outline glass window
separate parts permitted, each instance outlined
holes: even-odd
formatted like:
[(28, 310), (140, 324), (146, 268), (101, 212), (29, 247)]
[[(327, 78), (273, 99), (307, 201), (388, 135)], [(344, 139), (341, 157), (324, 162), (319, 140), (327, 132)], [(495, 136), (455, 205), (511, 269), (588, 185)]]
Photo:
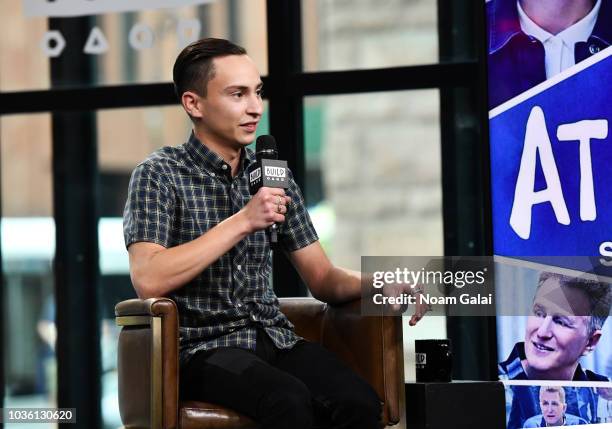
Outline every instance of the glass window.
[(40, 44), (48, 28), (47, 21), (44, 17), (34, 17), (28, 18), (24, 17), (23, 1), (5, 1), (0, 3), (0, 91), (11, 91), (29, 89), (48, 89), (50, 84), (49, 65), (49, 58), (41, 53)]
[[(360, 256), (398, 255), (443, 256), (442, 198), (439, 112), (439, 90), (420, 90), (317, 97), (308, 97), (305, 102), (306, 198), (310, 213), (323, 246), (334, 263), (342, 267), (360, 270)], [(414, 379), (414, 339), (419, 337), (430, 338), (445, 338), (445, 318), (436, 316), (424, 319), (416, 328), (409, 328), (405, 319), (405, 351), (407, 379)]]
[(303, 38), (303, 62), (305, 71), (320, 71), (354, 69), (363, 69), (437, 63), (438, 58), (437, 2), (429, 0), (414, 0), (409, 2), (397, 0), (361, 0), (357, 1), (337, 0), (302, 0)]
[[(266, 13), (264, 0), (228, 0), (198, 1), (186, 1), (192, 5), (162, 9), (124, 12), (114, 12), (112, 8), (118, 1), (100, 2), (83, 2), (84, 9), (95, 7), (95, 13), (80, 13), (93, 16), (85, 34), (64, 34), (60, 31), (48, 31), (47, 15), (62, 7), (62, 2), (29, 2), (25, 1), (5, 2), (0, 3), (0, 27), (4, 33), (0, 40), (0, 91), (46, 89), (50, 88), (49, 64), (51, 58), (61, 58), (67, 46), (78, 46), (82, 54), (93, 61), (94, 69), (93, 77), (84, 76), (77, 82), (67, 82), (67, 85), (80, 84), (84, 81), (97, 85), (108, 85), (172, 81), (172, 66), (177, 55), (184, 46), (201, 37), (217, 37), (228, 38), (244, 46), (255, 61), (262, 75), (267, 73)], [(25, 7), (25, 3), (41, 5), (33, 9), (43, 8), (43, 16), (31, 16), (32, 7)], [(55, 20), (71, 19), (63, 17)]]
[(56, 402), (55, 315), (53, 290), (54, 282), (52, 263), (55, 252), (55, 230), (52, 214), (51, 144), (51, 120), (49, 114), (0, 117), (1, 170), (2, 174), (2, 205), (1, 236), (4, 304), (3, 313), (4, 343), (2, 347), (5, 378), (5, 407), (55, 407)]

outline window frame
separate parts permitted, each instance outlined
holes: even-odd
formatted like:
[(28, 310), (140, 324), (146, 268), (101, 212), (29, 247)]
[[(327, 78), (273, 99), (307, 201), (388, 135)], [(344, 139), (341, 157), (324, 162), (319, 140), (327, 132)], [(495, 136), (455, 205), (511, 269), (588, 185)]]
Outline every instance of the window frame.
[[(299, 185), (305, 187), (305, 163), (303, 121), (304, 97), (315, 95), (330, 95), (422, 89), (440, 89), (444, 248), (446, 255), (492, 255), (488, 154), (488, 123), (486, 96), (485, 1), (481, 0), (437, 0), (439, 46), (442, 63), (362, 70), (304, 72), (302, 65), (302, 22), (300, 1), (268, 0), (266, 6), (267, 20), (268, 76), (263, 77), (269, 102), (269, 126), (278, 141), (293, 143), (280, 145), (280, 157), (287, 160)], [(0, 92), (0, 116), (47, 112), (53, 114), (54, 216), (56, 224), (56, 261), (54, 273), (57, 305), (61, 305), (66, 315), (58, 317), (58, 407), (79, 407), (79, 423), (84, 427), (99, 427), (101, 423), (100, 347), (97, 285), (100, 281), (98, 260), (96, 191), (97, 163), (94, 114), (97, 109), (177, 105), (172, 82), (89, 87), (86, 80), (92, 76), (91, 64), (67, 52), (60, 58), (51, 60), (52, 88), (48, 90)], [(448, 320), (448, 333), (454, 343), (457, 362), (467, 362), (455, 372), (455, 378), (496, 379), (495, 331), (495, 318)], [(283, 254), (274, 257), (274, 283), (278, 296), (303, 296), (307, 290)], [(64, 34), (87, 34), (91, 17), (67, 20), (49, 19), (50, 28), (61, 28)], [(68, 136), (68, 129), (79, 123), (81, 133), (92, 138), (76, 142)], [(84, 82), (80, 87), (62, 88), (60, 82), (69, 75)], [(3, 354), (0, 358), (0, 381), (4, 387)], [(82, 283), (93, 285), (87, 293), (77, 291)], [(74, 264), (76, 255), (82, 256), (85, 263)], [(84, 207), (78, 214), (70, 211), (73, 206)], [(5, 400), (3, 387), (0, 391), (0, 408)], [(466, 338), (481, 338), (469, 344), (464, 343)], [(472, 58), (464, 61), (452, 60), (462, 56)], [(6, 305), (2, 290), (0, 305)], [(87, 348), (81, 341), (87, 335)], [(0, 344), (5, 329), (0, 329)]]

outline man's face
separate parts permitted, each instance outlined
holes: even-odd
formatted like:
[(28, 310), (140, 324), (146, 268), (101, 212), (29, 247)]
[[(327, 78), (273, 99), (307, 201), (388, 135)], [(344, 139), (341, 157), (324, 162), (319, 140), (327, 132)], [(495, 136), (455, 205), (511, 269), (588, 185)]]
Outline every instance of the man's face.
[(208, 83), (206, 97), (199, 97), (201, 117), (201, 125), (207, 139), (214, 143), (227, 147), (238, 148), (252, 143), (255, 138), (257, 126), (263, 111), (263, 104), (261, 95), (262, 83), (257, 68), (251, 59), (245, 55), (231, 55), (213, 59), (214, 76)]
[(528, 367), (548, 379), (571, 379), (578, 360), (588, 346), (594, 344), (588, 332), (590, 319), (588, 298), (584, 292), (574, 288), (560, 287), (557, 279), (552, 278), (545, 281), (539, 289), (534, 300), (532, 312), (527, 321), (525, 337), (525, 351)]
[(552, 425), (557, 426), (562, 425), (566, 408), (566, 404), (561, 401), (559, 392), (549, 392), (544, 390), (540, 392), (540, 402), (541, 412), (547, 425), (552, 426)]

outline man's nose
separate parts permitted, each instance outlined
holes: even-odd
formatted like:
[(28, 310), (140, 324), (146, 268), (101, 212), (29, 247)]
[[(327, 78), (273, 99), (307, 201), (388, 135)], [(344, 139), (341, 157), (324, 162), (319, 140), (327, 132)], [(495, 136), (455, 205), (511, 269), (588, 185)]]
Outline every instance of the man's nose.
[(537, 335), (540, 337), (547, 338), (551, 336), (551, 332), (552, 316), (548, 316), (543, 318), (537, 330)]
[(258, 95), (254, 94), (253, 95), (249, 97), (249, 101), (247, 107), (247, 113), (252, 115), (261, 116), (263, 113), (263, 101)]

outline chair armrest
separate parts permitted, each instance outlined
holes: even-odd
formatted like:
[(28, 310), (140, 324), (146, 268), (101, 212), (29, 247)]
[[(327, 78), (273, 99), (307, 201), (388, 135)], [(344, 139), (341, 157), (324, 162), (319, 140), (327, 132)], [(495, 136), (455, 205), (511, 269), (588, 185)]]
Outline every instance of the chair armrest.
[(145, 300), (139, 299), (131, 299), (120, 302), (115, 306), (115, 316), (119, 317), (130, 316), (157, 316), (164, 317), (164, 315), (171, 317), (177, 317), (177, 311), (176, 306), (172, 300), (167, 298), (150, 298)]
[(322, 323), (323, 317), (328, 305), (313, 298), (299, 297), (292, 297), (290, 298), (279, 298), (281, 312), (286, 315), (293, 325), (297, 334), (309, 341), (321, 343)]
[(119, 336), (118, 353), (119, 395), (120, 412), (124, 426), (165, 428), (176, 428), (178, 420), (178, 315), (175, 303), (167, 298), (151, 298), (146, 300), (132, 299), (118, 303), (115, 307), (116, 322), (123, 327)]

